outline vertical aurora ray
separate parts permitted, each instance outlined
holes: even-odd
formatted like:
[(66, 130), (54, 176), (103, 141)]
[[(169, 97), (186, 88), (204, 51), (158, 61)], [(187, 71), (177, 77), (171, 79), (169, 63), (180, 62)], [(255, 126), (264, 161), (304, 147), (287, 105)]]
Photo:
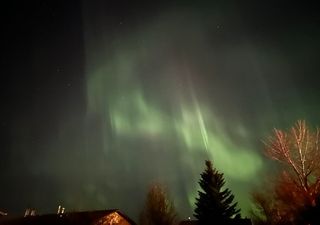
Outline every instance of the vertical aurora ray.
[(196, 113), (196, 114), (198, 121), (203, 142), (204, 145), (206, 150), (208, 149), (208, 136), (207, 131), (204, 120), (202, 114), (202, 113), (197, 100), (195, 96), (193, 90), (192, 92), (192, 98), (193, 100)]
[(199, 106), (199, 103), (196, 96), (191, 80), (190, 76), (190, 72), (186, 65), (185, 61), (184, 64), (184, 66), (187, 77), (187, 81), (188, 87), (190, 94), (191, 99), (193, 104), (193, 108), (195, 109), (197, 118), (198, 120), (200, 131), (205, 149), (208, 150), (208, 136), (207, 131), (203, 117), (201, 110)]

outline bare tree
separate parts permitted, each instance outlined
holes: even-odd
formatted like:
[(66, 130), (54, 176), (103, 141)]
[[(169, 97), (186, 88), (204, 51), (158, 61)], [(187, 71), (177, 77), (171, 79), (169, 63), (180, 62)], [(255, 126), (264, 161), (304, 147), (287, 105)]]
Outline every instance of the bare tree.
[(320, 132), (318, 128), (314, 131), (309, 129), (305, 121), (297, 121), (293, 127), (287, 131), (275, 129), (273, 135), (266, 140), (265, 144), (265, 152), (268, 157), (280, 163), (282, 171), (267, 185), (259, 191), (254, 192), (252, 196), (259, 214), (261, 215), (266, 224), (298, 224), (299, 215), (307, 207), (312, 207), (316, 206), (316, 201), (320, 194), (320, 148), (319, 150)]
[(319, 195), (320, 187), (320, 162), (319, 164), (320, 156), (319, 148), (320, 134), (319, 128), (312, 132), (306, 125), (305, 121), (298, 121), (289, 131), (285, 131), (274, 129), (274, 133), (265, 144), (266, 146), (266, 155), (273, 159), (283, 164), (283, 173), (282, 177), (285, 181), (286, 185), (290, 184), (291, 188), (294, 187), (294, 191), (304, 196), (304, 200), (313, 205), (315, 204), (315, 198)]
[(171, 225), (175, 224), (176, 214), (173, 203), (169, 198), (166, 191), (165, 190), (161, 185), (157, 184), (153, 184), (150, 188), (148, 192), (144, 208), (140, 216), (140, 224), (143, 225)]

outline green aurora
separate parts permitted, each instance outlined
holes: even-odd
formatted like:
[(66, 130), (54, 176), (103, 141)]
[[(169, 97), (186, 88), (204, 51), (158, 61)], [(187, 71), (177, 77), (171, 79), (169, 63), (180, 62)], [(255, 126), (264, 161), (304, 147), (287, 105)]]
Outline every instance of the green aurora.
[[(316, 104), (311, 100), (303, 102), (306, 95), (300, 95), (295, 82), (287, 82), (295, 79), (291, 67), (295, 59), (288, 56), (285, 48), (274, 47), (273, 40), (250, 32), (249, 25), (242, 19), (243, 15), (234, 8), (216, 5), (211, 7), (194, 7), (188, 6), (161, 10), (145, 21), (127, 21), (123, 19), (109, 31), (105, 31), (102, 14), (88, 10), (85, 18), (85, 33), (87, 72), (87, 95), (88, 107), (87, 116), (101, 121), (101, 135), (98, 139), (101, 144), (97, 147), (103, 152), (110, 169), (108, 176), (113, 180), (115, 176), (114, 170), (121, 173), (121, 178), (116, 179), (117, 186), (126, 186), (125, 191), (135, 191), (140, 205), (149, 184), (154, 181), (160, 181), (168, 187), (182, 219), (192, 216), (195, 198), (197, 194), (199, 174), (203, 170), (205, 158), (212, 160), (215, 166), (225, 174), (228, 186), (235, 194), (244, 215), (248, 215), (251, 206), (250, 193), (261, 176), (269, 167), (263, 155), (262, 139), (267, 137), (274, 126), (287, 126), (300, 118), (315, 119), (313, 111), (303, 110)], [(131, 213), (137, 215), (139, 207), (129, 206), (125, 203), (128, 198), (121, 195), (112, 199)], [(277, 33), (277, 41), (282, 42), (292, 33)], [(294, 42), (296, 48), (303, 48), (307, 42)], [(111, 196), (120, 190), (109, 188)]]
[[(123, 175), (123, 180), (127, 177), (138, 177), (131, 186), (140, 186), (139, 191), (142, 192), (153, 181), (160, 181), (167, 185), (177, 205), (182, 218), (192, 215), (193, 204), (197, 193), (197, 181), (204, 164), (205, 159), (213, 160), (215, 166), (224, 172), (231, 189), (235, 192), (241, 208), (245, 215), (250, 206), (250, 184), (263, 168), (261, 155), (253, 148), (257, 147), (250, 142), (252, 135), (244, 123), (240, 121), (229, 121), (221, 116), (216, 108), (223, 108), (223, 102), (214, 105), (209, 98), (200, 98), (201, 86), (194, 82), (202, 69), (212, 72), (212, 76), (222, 76), (218, 72), (214, 72), (215, 66), (210, 62), (218, 56), (207, 54), (204, 30), (207, 25), (202, 25), (198, 15), (188, 14), (183, 14), (174, 15), (169, 13), (134, 31), (130, 31), (130, 36), (123, 35), (115, 36), (113, 41), (109, 38), (103, 39), (104, 35), (94, 37), (90, 32), (90, 27), (87, 27), (87, 87), (88, 113), (89, 117), (97, 117), (102, 121), (101, 132), (101, 149), (107, 158), (112, 157), (107, 163), (113, 165), (119, 162), (130, 168)], [(208, 62), (198, 62), (194, 58), (195, 54)], [(160, 157), (154, 160), (153, 152), (157, 152)], [(151, 174), (140, 179), (146, 171), (147, 169)], [(230, 52), (231, 57), (237, 57), (238, 52)], [(212, 88), (220, 88), (218, 83), (213, 83)], [(128, 185), (124, 180), (119, 185)], [(144, 163), (145, 167), (137, 166)], [(188, 27), (184, 31), (181, 27)], [(187, 169), (181, 171), (180, 167)], [(181, 193), (178, 188), (183, 189)], [(263, 85), (258, 83), (259, 87)]]
[(225, 174), (227, 185), (233, 192), (245, 217), (251, 208), (250, 194), (265, 177), (274, 172), (274, 165), (263, 154), (264, 147), (262, 142), (271, 134), (273, 128), (287, 129), (298, 119), (305, 119), (312, 127), (320, 125), (319, 51), (320, 47), (319, 10), (310, 3), (255, 1), (237, 1), (233, 0), (215, 1), (150, 1), (143, 4), (135, 1), (84, 0), (80, 1), (42, 0), (22, 2), (8, 1), (3, 9), (3, 76), (1, 122), (1, 142), (0, 173), (2, 180), (0, 188), (2, 194), (0, 210), (21, 216), (27, 207), (36, 208), (40, 214), (56, 212), (58, 204), (65, 207), (67, 212), (73, 211), (118, 208), (137, 221), (149, 185), (153, 182), (163, 183), (168, 189), (181, 219), (192, 217), (201, 172), (205, 167), (205, 160), (210, 159), (217, 168)]

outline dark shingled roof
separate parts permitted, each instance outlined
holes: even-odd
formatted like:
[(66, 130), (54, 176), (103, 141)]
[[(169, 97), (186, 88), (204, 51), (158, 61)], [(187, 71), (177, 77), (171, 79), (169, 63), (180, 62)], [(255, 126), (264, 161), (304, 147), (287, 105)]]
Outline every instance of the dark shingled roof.
[(127, 216), (116, 209), (110, 210), (87, 211), (81, 212), (73, 212), (61, 214), (55, 214), (37, 215), (33, 216), (21, 217), (12, 218), (4, 216), (0, 221), (0, 225), (76, 225), (89, 225), (105, 216), (110, 214), (116, 212), (126, 220), (132, 225), (136, 225), (136, 223)]

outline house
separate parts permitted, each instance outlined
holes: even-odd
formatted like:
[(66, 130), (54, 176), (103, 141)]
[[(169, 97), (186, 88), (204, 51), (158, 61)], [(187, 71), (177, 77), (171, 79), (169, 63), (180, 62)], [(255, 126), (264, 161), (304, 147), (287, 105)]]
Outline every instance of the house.
[(136, 223), (127, 216), (118, 210), (101, 210), (97, 211), (93, 211), (75, 212), (54, 214), (40, 215), (32, 215), (23, 217), (9, 218), (4, 220), (0, 220), (0, 225), (60, 225), (136, 225)]

